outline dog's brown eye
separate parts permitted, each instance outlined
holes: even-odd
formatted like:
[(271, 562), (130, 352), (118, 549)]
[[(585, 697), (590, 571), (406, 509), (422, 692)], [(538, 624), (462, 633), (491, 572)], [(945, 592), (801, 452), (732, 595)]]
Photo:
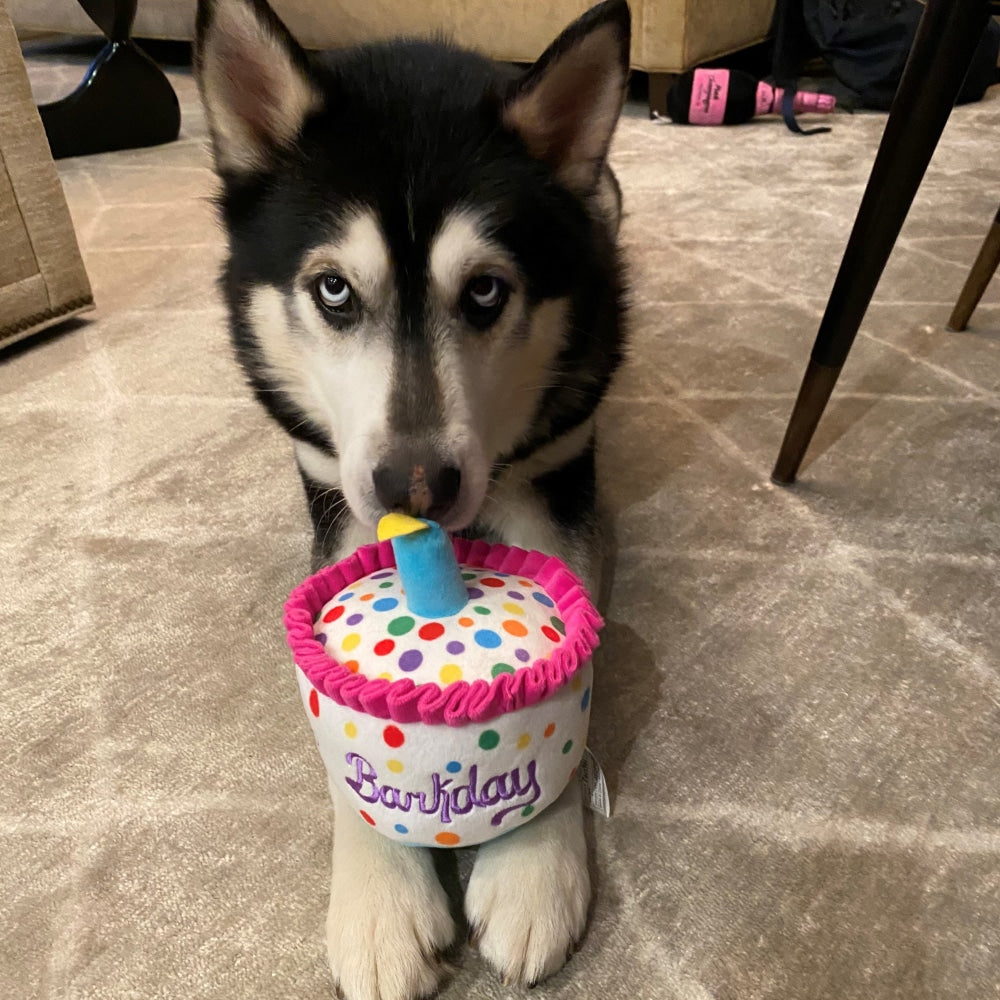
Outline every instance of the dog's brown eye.
[(488, 275), (482, 275), (471, 280), (467, 287), (470, 298), (477, 307), (485, 309), (493, 308), (500, 302), (502, 285), (498, 278)]
[(336, 312), (343, 312), (348, 308), (352, 298), (352, 290), (349, 284), (339, 275), (333, 272), (328, 272), (316, 280), (316, 295), (321, 305), (328, 310)]
[(502, 312), (509, 294), (509, 287), (503, 280), (487, 273), (470, 279), (463, 290), (461, 298), (461, 309), (468, 322), (478, 329), (484, 329), (493, 324)]

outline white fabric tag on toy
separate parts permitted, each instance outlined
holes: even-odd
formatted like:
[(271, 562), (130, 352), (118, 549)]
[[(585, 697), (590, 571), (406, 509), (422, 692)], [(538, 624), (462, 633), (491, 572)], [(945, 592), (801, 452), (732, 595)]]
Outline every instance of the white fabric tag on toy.
[(586, 804), (592, 811), (607, 818), (611, 816), (611, 804), (609, 790), (601, 766), (588, 746), (584, 752), (578, 767), (578, 776), (583, 788)]

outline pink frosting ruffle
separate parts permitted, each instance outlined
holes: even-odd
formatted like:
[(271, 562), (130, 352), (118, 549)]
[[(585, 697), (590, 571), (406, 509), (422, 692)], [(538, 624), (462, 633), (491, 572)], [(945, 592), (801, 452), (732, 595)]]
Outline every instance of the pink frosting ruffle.
[(541, 585), (555, 602), (566, 629), (566, 636), (547, 658), (542, 658), (512, 674), (505, 673), (492, 680), (459, 681), (443, 686), (431, 681), (416, 685), (412, 679), (370, 679), (349, 670), (330, 655), (314, 636), (314, 622), (323, 605), (348, 585), (378, 570), (396, 567), (391, 541), (362, 547), (346, 559), (311, 576), (293, 590), (283, 609), (287, 639), (296, 663), (316, 689), (338, 703), (375, 717), (406, 723), (458, 726), (481, 722), (536, 704), (553, 694), (575, 674), (592, 655), (599, 642), (597, 634), (603, 623), (580, 580), (556, 557), (504, 545), (456, 538), (452, 541), (459, 563), (528, 578)]

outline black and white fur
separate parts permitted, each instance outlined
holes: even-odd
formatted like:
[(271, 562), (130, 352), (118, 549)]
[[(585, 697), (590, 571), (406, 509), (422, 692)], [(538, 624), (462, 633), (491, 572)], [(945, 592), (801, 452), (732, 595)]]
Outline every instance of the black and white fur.
[[(200, 0), (196, 65), (222, 188), (219, 203), (231, 251), (222, 278), (237, 356), (260, 402), (292, 438), (315, 530), (316, 563), (332, 561), (373, 538), (373, 525), (388, 508), (433, 516), (449, 529), (562, 555), (596, 590), (601, 548), (595, 485), (595, 413), (623, 353), (623, 278), (616, 246), (619, 192), (605, 161), (627, 82), (630, 22), (626, 0), (602, 2), (569, 27), (528, 71), (518, 76), (480, 56), (442, 43), (403, 40), (311, 56), (303, 51), (263, 0)], [(333, 788), (335, 822), (328, 948), (334, 978), (348, 1000), (408, 1000), (434, 991), (455, 928), (427, 850), (403, 847), (371, 831)], [(559, 969), (583, 931), (590, 893), (579, 792), (574, 783), (557, 803), (522, 828), (480, 848), (464, 903), (480, 951), (505, 981), (531, 984)]]

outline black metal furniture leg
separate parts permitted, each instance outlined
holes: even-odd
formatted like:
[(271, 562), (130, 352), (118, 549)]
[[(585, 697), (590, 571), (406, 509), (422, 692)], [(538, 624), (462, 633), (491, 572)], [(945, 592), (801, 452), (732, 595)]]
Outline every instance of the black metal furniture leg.
[(84, 80), (73, 93), (58, 101), (39, 108), (53, 157), (58, 158), (161, 144), (178, 138), (180, 124), (180, 111), (177, 98), (166, 76), (130, 38), (137, 0), (80, 0), (81, 5), (109, 39), (89, 68)]
[(901, 80), (847, 247), (825, 312), (771, 479), (780, 486), (792, 484), (855, 338), (907, 214), (943, 130), (989, 16), (987, 0), (928, 0)]

